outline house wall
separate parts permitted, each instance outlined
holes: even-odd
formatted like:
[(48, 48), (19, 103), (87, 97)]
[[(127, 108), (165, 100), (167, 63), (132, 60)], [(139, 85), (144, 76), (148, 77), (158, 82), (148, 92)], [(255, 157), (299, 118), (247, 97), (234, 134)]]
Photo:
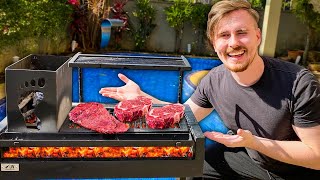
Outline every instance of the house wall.
[[(281, 15), (280, 23), (279, 27), (277, 43), (276, 49), (276, 53), (282, 55), (289, 49), (304, 49), (304, 46), (306, 41), (307, 31), (307, 27), (298, 20), (295, 15), (289, 12), (282, 12)], [(320, 51), (320, 44), (318, 44), (319, 49)]]

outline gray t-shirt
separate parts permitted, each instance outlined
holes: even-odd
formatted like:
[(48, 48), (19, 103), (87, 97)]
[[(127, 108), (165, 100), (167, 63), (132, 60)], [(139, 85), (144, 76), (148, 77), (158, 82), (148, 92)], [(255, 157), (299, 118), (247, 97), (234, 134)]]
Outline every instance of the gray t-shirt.
[[(238, 84), (231, 75), (230, 71), (226, 69), (224, 65), (219, 66), (211, 70), (201, 81), (191, 98), (193, 102), (202, 107), (209, 108), (214, 107), (227, 127), (235, 132), (239, 128), (251, 131), (254, 135), (275, 140), (299, 140), (293, 129), (292, 125), (300, 127), (308, 127), (315, 126), (320, 124), (320, 85), (316, 78), (306, 69), (294, 64), (272, 58), (262, 57), (265, 65), (263, 74), (259, 81), (249, 87), (244, 87)], [(249, 156), (254, 160), (266, 168), (271, 166), (276, 167), (277, 164), (282, 166), (284, 164), (250, 149), (247, 149)]]

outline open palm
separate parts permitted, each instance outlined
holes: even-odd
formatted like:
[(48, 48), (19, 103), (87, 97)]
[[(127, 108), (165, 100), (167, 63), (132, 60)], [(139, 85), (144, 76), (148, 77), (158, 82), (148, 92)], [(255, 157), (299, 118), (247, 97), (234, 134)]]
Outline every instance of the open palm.
[(124, 86), (118, 87), (109, 87), (101, 88), (101, 90), (99, 92), (102, 96), (109, 97), (117, 100), (120, 101), (126, 100), (133, 99), (138, 96), (142, 95), (142, 92), (139, 86), (133, 81), (128, 78), (124, 75), (122, 74), (118, 74), (118, 76), (125, 84)]

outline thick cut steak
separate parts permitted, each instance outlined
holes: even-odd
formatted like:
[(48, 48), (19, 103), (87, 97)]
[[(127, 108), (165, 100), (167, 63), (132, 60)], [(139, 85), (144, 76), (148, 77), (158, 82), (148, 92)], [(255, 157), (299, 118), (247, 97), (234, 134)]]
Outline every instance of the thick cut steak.
[(151, 109), (147, 115), (146, 116), (146, 120), (147, 124), (150, 128), (157, 129), (163, 129), (171, 127), (176, 123), (180, 122), (180, 119), (183, 117), (185, 108), (182, 104), (176, 103), (178, 104), (171, 104), (158, 108)]
[(117, 133), (125, 132), (129, 129), (129, 125), (126, 124), (119, 121), (114, 117), (106, 110), (102, 104), (94, 102), (89, 102), (91, 103), (82, 103), (78, 105), (73, 109), (69, 112), (69, 119), (75, 123), (88, 129), (96, 131), (102, 133), (110, 134)]
[(136, 98), (131, 100), (127, 100), (120, 102), (115, 106), (114, 110), (114, 114), (118, 119), (119, 120), (123, 122), (131, 122), (144, 117), (148, 112), (150, 109), (152, 105), (152, 99), (143, 96), (139, 96)]

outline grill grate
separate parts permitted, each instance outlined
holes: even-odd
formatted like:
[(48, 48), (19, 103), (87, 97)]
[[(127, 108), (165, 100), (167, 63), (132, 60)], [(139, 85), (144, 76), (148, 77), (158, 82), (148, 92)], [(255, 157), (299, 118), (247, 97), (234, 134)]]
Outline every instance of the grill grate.
[(184, 56), (179, 57), (157, 56), (158, 57), (152, 56), (128, 56), (120, 55), (122, 56), (112, 55), (88, 54), (77, 54), (70, 60), (69, 65), (71, 67), (93, 67), (100, 68), (98, 67), (105, 68), (116, 68), (139, 69), (146, 69), (179, 70), (191, 70), (191, 66), (185, 58)]
[[(141, 128), (145, 122), (142, 120), (137, 120), (137, 122), (133, 123), (127, 132), (118, 134), (103, 134), (83, 128), (75, 124), (67, 118), (66, 119), (57, 133), (34, 133), (12, 132), (5, 132), (0, 134), (0, 147), (25, 146), (31, 147), (34, 146), (89, 146), (136, 146), (134, 147), (143, 146), (188, 146), (190, 147), (194, 145), (194, 141), (191, 139), (194, 133), (196, 137), (201, 134), (201, 130), (198, 126), (189, 106), (185, 106), (185, 114), (177, 126), (165, 129), (151, 129), (146, 126)], [(113, 111), (114, 105), (105, 105), (105, 107), (111, 114)]]
[[(154, 133), (158, 132), (165, 133), (188, 133), (189, 131), (188, 129), (186, 117), (184, 116), (178, 124), (174, 124), (174, 127), (163, 129), (152, 129), (148, 127), (144, 118), (136, 120), (136, 121), (128, 123), (130, 127), (128, 131), (123, 134), (140, 133)], [(59, 132), (62, 133), (97, 133), (97, 132), (84, 128), (74, 123), (67, 117)], [(110, 114), (113, 114), (113, 108), (107, 108)]]

